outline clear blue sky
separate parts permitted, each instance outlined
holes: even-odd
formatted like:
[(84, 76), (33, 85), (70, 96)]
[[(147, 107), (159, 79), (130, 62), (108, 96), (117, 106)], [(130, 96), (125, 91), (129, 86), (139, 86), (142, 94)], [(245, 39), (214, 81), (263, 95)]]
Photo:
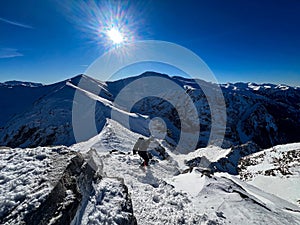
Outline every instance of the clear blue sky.
[[(155, 0), (151, 1), (129, 1), (129, 3), (111, 3), (111, 9), (116, 5), (124, 5), (118, 18), (128, 25), (130, 29), (134, 31), (135, 38), (140, 40), (147, 39), (155, 39), (173, 42), (189, 48), (201, 57), (213, 71), (218, 81), (222, 83), (242, 81), (278, 83), (284, 83), (292, 85), (300, 85), (300, 1), (296, 0), (255, 0), (251, 1), (235, 0), (210, 0), (205, 1), (197, 0), (193, 1), (189, 0)], [(3, 0), (0, 4), (0, 82), (12, 79), (50, 83), (72, 77), (85, 71), (86, 67), (102, 54), (107, 48), (104, 38), (96, 34), (91, 26), (92, 17), (104, 18), (94, 14), (106, 11), (87, 9), (97, 4), (79, 4), (80, 1), (28, 0)], [(102, 1), (96, 1), (99, 7), (110, 5)]]

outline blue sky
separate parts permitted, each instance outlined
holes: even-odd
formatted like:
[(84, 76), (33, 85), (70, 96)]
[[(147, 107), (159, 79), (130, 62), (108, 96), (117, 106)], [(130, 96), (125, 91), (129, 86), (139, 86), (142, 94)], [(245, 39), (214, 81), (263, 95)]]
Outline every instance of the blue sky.
[(262, 83), (283, 83), (291, 85), (300, 85), (300, 1), (294, 0), (255, 0), (251, 1), (233, 0), (224, 1), (220, 0), (203, 1), (179, 0), (129, 1), (128, 3), (96, 1), (96, 4), (84, 4), (80, 1), (66, 0), (62, 1), (46, 0), (9, 0), (0, 2), (0, 82), (12, 79), (50, 83), (72, 77), (85, 71), (86, 67), (106, 51), (109, 47), (106, 38), (97, 34), (90, 25), (99, 15), (94, 15), (105, 11), (91, 9), (89, 14), (88, 7), (111, 5), (112, 10), (115, 5), (123, 5), (122, 13), (117, 17), (128, 25), (135, 39), (140, 40), (155, 39), (173, 42), (188, 48), (200, 56), (212, 70), (220, 83), (243, 81)]

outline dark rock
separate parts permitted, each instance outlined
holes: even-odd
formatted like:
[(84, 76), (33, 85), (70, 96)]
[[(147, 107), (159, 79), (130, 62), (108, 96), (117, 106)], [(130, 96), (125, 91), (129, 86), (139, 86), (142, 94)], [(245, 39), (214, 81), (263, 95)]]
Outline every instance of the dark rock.
[[(24, 220), (26, 224), (37, 225), (48, 224), (51, 219), (58, 217), (53, 224), (61, 225), (66, 224), (70, 224), (73, 219), (80, 204), (82, 199), (82, 195), (78, 185), (78, 179), (81, 174), (87, 174), (85, 182), (92, 186), (92, 179), (95, 173), (88, 164), (84, 164), (84, 160), (82, 156), (78, 154), (78, 155), (72, 158), (71, 162), (66, 169), (63, 174), (61, 178), (43, 203), (36, 210), (32, 211), (25, 216)], [(73, 197), (72, 202), (70, 202), (66, 205), (63, 204), (67, 195), (67, 191), (71, 191), (73, 193)]]
[(236, 175), (238, 174), (238, 165), (241, 158), (243, 157), (259, 151), (261, 150), (258, 145), (252, 142), (248, 142), (248, 143), (238, 146), (236, 146), (232, 148), (230, 153), (225, 157), (221, 158), (216, 162), (214, 162), (210, 164), (210, 168), (215, 172), (227, 172), (231, 174)]
[[(49, 170), (47, 170), (47, 180), (41, 178), (35, 187), (35, 191), (39, 191), (42, 185), (47, 186), (53, 183), (53, 187), (43, 198), (39, 198), (39, 205), (35, 206), (36, 199), (34, 191), (31, 197), (24, 195), (17, 195), (13, 200), (18, 203), (15, 207), (11, 207), (3, 210), (0, 219), (0, 224), (20, 224), (37, 225), (50, 224), (58, 225), (81, 224), (82, 217), (85, 212), (87, 205), (92, 198), (96, 199), (97, 204), (104, 205), (108, 203), (111, 205), (117, 205), (118, 212), (110, 214), (104, 214), (102, 220), (107, 219), (121, 225), (136, 225), (137, 221), (133, 213), (133, 207), (128, 189), (123, 180), (116, 178), (105, 178), (101, 176), (101, 172), (95, 170), (84, 158), (80, 153), (70, 152), (66, 153), (66, 147), (59, 147), (50, 149), (46, 148), (36, 151), (33, 149), (28, 150), (28, 154), (36, 160), (49, 160)], [(119, 213), (124, 216), (115, 217), (115, 213)], [(101, 187), (101, 190), (95, 190), (94, 187)], [(100, 196), (106, 196), (105, 200)], [(108, 204), (105, 208), (109, 208)], [(95, 206), (95, 210), (98, 210)]]

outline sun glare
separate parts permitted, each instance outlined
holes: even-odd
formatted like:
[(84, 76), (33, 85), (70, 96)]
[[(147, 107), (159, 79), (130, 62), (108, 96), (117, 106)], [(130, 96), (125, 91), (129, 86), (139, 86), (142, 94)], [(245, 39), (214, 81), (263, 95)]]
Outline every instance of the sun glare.
[(111, 29), (107, 31), (107, 34), (110, 40), (115, 44), (122, 44), (120, 43), (124, 42), (124, 36), (119, 30), (115, 28), (111, 28)]
[(101, 50), (108, 50), (115, 47), (119, 47), (120, 45), (132, 43), (140, 39), (138, 29), (139, 31), (143, 22), (136, 18), (142, 18), (144, 8), (137, 10), (135, 5), (129, 3), (129, 0), (120, 1), (102, 0), (101, 1), (95, 0), (90, 0), (86, 1), (75, 1), (74, 9), (76, 9), (72, 15), (79, 26), (87, 37), (96, 43), (96, 46)]

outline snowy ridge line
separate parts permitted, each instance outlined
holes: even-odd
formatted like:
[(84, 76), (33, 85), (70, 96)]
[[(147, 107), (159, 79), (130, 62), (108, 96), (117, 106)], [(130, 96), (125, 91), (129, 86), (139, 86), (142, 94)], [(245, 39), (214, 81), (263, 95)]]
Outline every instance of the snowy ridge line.
[[(300, 224), (300, 213), (289, 209), (299, 210), (296, 206), (241, 181), (236, 177), (221, 173), (205, 175), (196, 166), (191, 173), (181, 174), (180, 164), (186, 159), (191, 160), (195, 157), (202, 156), (207, 152), (207, 158), (218, 160), (209, 150), (218, 151), (213, 147), (206, 148), (187, 155), (176, 155), (177, 157), (166, 160), (160, 160), (156, 157), (156, 162), (144, 170), (139, 169), (140, 161), (136, 156), (126, 153), (131, 152), (134, 144), (140, 135), (129, 130), (113, 120), (108, 120), (106, 125), (97, 137), (65, 149), (66, 153), (72, 151), (82, 155), (85, 165), (93, 169), (95, 175), (103, 179), (92, 180), (92, 185), (82, 179), (87, 176), (79, 176), (77, 185), (82, 194), (81, 202), (71, 225), (88, 224), (104, 225), (103, 224), (117, 225), (146, 224), (153, 225), (164, 224), (169, 225), (182, 224), (242, 224), (242, 223), (267, 225), (287, 224)], [(64, 204), (65, 208), (74, 198), (75, 192), (71, 192), (67, 187)], [(33, 154), (29, 156), (39, 163), (47, 161), (47, 156)], [(30, 158), (22, 151), (15, 151), (11, 153), (25, 154), (26, 158), (22, 157), (17, 158), (24, 162)], [(54, 225), (62, 217), (54, 216), (52, 220)], [(170, 156), (172, 150), (168, 145), (163, 145)], [(55, 157), (53, 162), (57, 162), (60, 157)], [(5, 162), (11, 157), (4, 157)], [(43, 148), (48, 151), (53, 148)], [(0, 150), (0, 160), (3, 158)], [(116, 152), (110, 153), (113, 148)], [(225, 154), (229, 150), (225, 151), (221, 154)], [(1, 162), (0, 170), (3, 170)], [(53, 174), (57, 178), (60, 176)], [(0, 183), (2, 178), (0, 175)]]
[[(131, 151), (133, 146), (139, 135), (128, 130), (115, 121), (108, 120), (108, 124), (101, 132), (98, 137), (84, 143), (77, 144), (78, 148), (83, 150), (88, 146), (96, 151), (101, 160), (105, 174), (110, 177), (121, 177), (130, 191), (132, 201), (134, 214), (137, 219), (138, 224), (166, 224), (170, 225), (177, 224), (239, 224), (247, 222), (249, 224), (296, 224), (300, 223), (300, 216), (298, 212), (286, 211), (285, 206), (292, 209), (297, 207), (290, 205), (281, 199), (277, 198), (277, 201), (273, 201), (276, 197), (269, 194), (265, 193), (258, 189), (252, 193), (245, 188), (244, 182), (238, 183), (229, 178), (219, 177), (218, 174), (208, 176), (204, 175), (195, 167), (192, 173), (181, 174), (182, 164), (186, 158), (190, 160), (194, 157), (203, 156), (205, 152), (209, 153), (208, 158), (213, 157), (217, 160), (218, 158), (210, 154), (209, 150), (214, 149), (213, 147), (201, 149), (198, 152), (187, 155), (173, 155), (170, 148), (164, 145), (168, 154), (172, 157), (167, 160), (159, 160), (144, 170), (139, 169), (140, 161), (137, 157), (127, 153)], [(116, 152), (109, 154), (112, 149), (118, 150)], [(229, 150), (224, 150), (223, 155)], [(201, 182), (203, 185), (201, 189)]]
[(113, 106), (112, 102), (97, 95), (81, 88), (75, 85), (68, 81), (67, 83), (66, 81), (66, 85), (78, 90), (81, 92), (85, 94), (94, 100), (97, 101), (101, 102), (107, 106)]
[[(133, 117), (137, 117), (137, 114), (135, 113), (131, 113), (122, 109), (119, 108), (115, 106), (112, 102), (97, 95), (81, 88), (76, 86), (73, 84), (69, 82), (67, 82), (66, 85), (78, 90), (83, 93), (85, 94), (94, 100), (102, 103), (106, 106), (110, 107), (113, 110), (117, 111), (117, 112), (125, 114)], [(142, 117), (147, 118), (149, 117), (141, 114), (139, 115)]]
[[(36, 88), (20, 88), (14, 87), (12, 91), (3, 85), (0, 89), (1, 98), (0, 105), (8, 106), (1, 109), (0, 124), (1, 128), (0, 137), (0, 144), (12, 147), (32, 147), (52, 145), (65, 145), (69, 146), (77, 142), (72, 129), (72, 104), (74, 100), (74, 92), (77, 92), (89, 101), (91, 107), (96, 102), (96, 127), (101, 130), (106, 119), (112, 118), (129, 128), (127, 120), (129, 116), (134, 122), (130, 121), (130, 128), (137, 133), (148, 136), (147, 125), (151, 118), (158, 117), (164, 120), (169, 131), (166, 139), (171, 140), (176, 144), (180, 138), (180, 122), (172, 106), (160, 98), (146, 98), (136, 103), (131, 111), (124, 106), (126, 99), (122, 102), (115, 103), (114, 100), (126, 85), (143, 77), (157, 76), (166, 78), (182, 87), (191, 98), (198, 111), (199, 119), (198, 124), (193, 123), (194, 119), (186, 117), (186, 123), (201, 127), (197, 148), (206, 147), (210, 135), (211, 117), (207, 99), (214, 96), (206, 96), (193, 80), (178, 78), (151, 72), (147, 72), (138, 76), (131, 77), (116, 81), (102, 82), (84, 75), (80, 75), (61, 82)], [(221, 86), (226, 103), (227, 117), (218, 118), (227, 122), (227, 127), (222, 147), (227, 148), (243, 144), (247, 141), (251, 140), (264, 149), (276, 144), (299, 142), (299, 135), (295, 135), (300, 127), (299, 101), (300, 97), (300, 90), (290, 88), (286, 90), (275, 89), (276, 85), (265, 90), (261, 88), (256, 91), (249, 88), (247, 84), (237, 84), (240, 88), (235, 90)], [(132, 92), (132, 100), (139, 95), (143, 88), (136, 87), (136, 94)], [(95, 135), (85, 131), (86, 135), (80, 140), (87, 140)], [(214, 89), (214, 85), (199, 81), (205, 87)], [(185, 110), (186, 105), (183, 99), (179, 99), (179, 105)], [(165, 89), (166, 93), (171, 93), (170, 100), (178, 95)], [(92, 115), (87, 106), (87, 114)], [(258, 107), (250, 109), (253, 105)], [(243, 120), (239, 121), (242, 114)], [(7, 100), (16, 103), (11, 104)], [(27, 141), (29, 135), (31, 141)]]

